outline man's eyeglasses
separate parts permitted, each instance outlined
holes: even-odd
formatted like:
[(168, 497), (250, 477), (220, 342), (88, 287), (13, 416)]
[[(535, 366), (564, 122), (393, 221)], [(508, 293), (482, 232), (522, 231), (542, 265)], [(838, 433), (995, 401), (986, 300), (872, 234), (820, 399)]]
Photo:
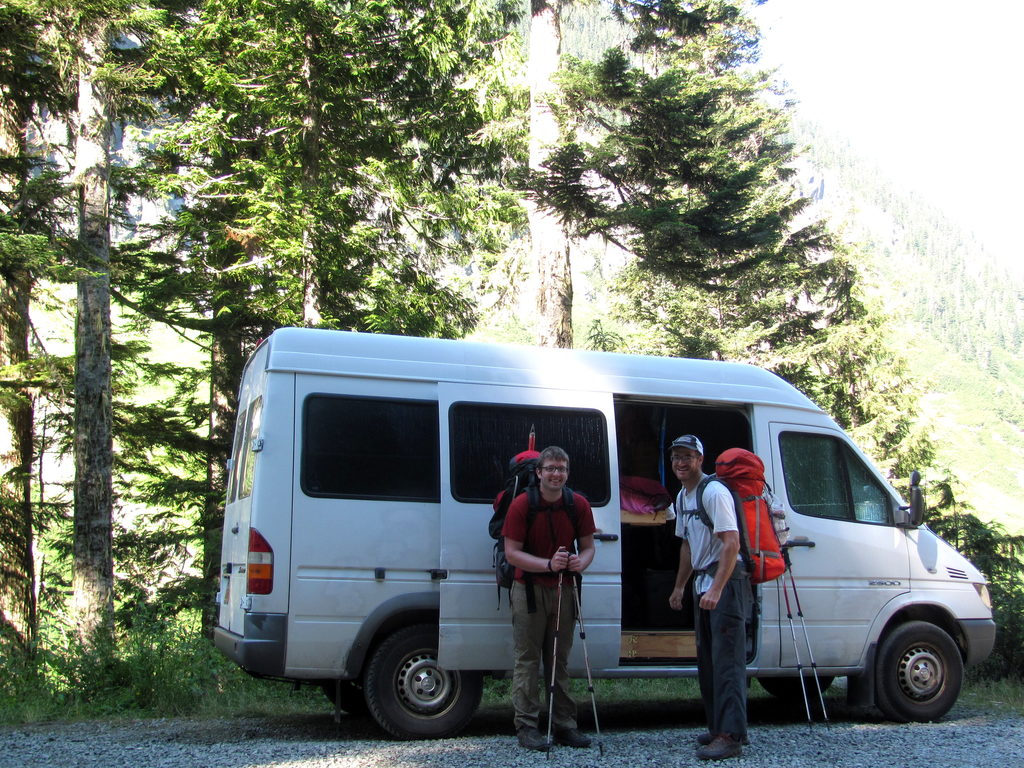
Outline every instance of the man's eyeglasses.
[(558, 466), (540, 466), (541, 471), (553, 474), (566, 474), (568, 471), (568, 467)]
[(700, 458), (700, 456), (695, 454), (693, 455), (671, 455), (671, 463), (688, 463)]

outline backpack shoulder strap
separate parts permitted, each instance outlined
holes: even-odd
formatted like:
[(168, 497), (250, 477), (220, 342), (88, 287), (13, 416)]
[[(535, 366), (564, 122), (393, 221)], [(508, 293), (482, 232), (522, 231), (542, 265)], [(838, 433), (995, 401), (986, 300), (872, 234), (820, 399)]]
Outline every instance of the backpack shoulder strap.
[(563, 507), (566, 511), (572, 524), (575, 536), (578, 540), (578, 517), (575, 505), (575, 494), (570, 488), (563, 486), (562, 492), (563, 498)]
[(534, 524), (534, 521), (537, 517), (537, 513), (541, 511), (541, 490), (535, 485), (527, 485), (523, 493), (526, 495), (526, 500), (528, 504), (526, 512), (526, 531), (528, 535), (530, 525)]
[(712, 475), (702, 479), (698, 485), (696, 492), (696, 509), (689, 512), (695, 515), (709, 528), (713, 530), (714, 524), (707, 511), (703, 501), (703, 495), (706, 489), (711, 482), (718, 482), (725, 485), (721, 480), (714, 475)]

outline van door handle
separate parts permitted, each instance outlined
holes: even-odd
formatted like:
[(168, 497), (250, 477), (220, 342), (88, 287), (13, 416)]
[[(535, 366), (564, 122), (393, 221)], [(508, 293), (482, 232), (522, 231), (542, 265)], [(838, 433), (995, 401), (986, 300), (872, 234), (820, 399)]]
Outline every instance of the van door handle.
[(594, 539), (598, 541), (617, 541), (619, 537), (617, 534), (609, 533), (594, 533)]
[(815, 542), (810, 540), (805, 537), (798, 537), (787, 542), (781, 546), (784, 549), (795, 547), (803, 547), (812, 548), (816, 546)]

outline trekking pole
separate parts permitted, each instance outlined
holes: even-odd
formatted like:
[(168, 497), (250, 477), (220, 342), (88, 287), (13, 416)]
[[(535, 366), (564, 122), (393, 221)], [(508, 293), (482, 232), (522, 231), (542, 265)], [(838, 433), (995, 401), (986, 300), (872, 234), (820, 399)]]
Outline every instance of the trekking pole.
[(818, 692), (820, 704), (825, 724), (828, 725), (828, 717), (824, 699), (824, 694), (822, 690), (819, 677), (810, 642), (805, 619), (802, 610), (794, 576), (791, 568), (787, 567), (793, 591), (797, 612), (801, 625), (816, 688)]
[[(789, 621), (794, 648), (795, 659), (809, 726), (813, 722), (806, 687), (797, 639), (795, 630), (795, 626), (786, 584), (784, 576), (780, 581), (785, 600), (787, 617)], [(787, 559), (787, 570), (789, 570), (788, 557)]]
[(547, 728), (547, 757), (550, 757), (552, 746), (553, 709), (555, 692), (555, 680), (557, 668), (557, 654), (561, 607), (563, 575), (563, 571), (559, 569), (558, 573), (556, 607), (556, 613), (555, 632), (552, 647), (550, 682), (548, 692), (549, 713)]
[(591, 699), (596, 738), (600, 755), (604, 754), (597, 712), (595, 691), (592, 678), (586, 641), (586, 635), (584, 621), (581, 608), (581, 600), (577, 586), (577, 578), (573, 577), (573, 592), (579, 629), (579, 636), (582, 643), (588, 687)]

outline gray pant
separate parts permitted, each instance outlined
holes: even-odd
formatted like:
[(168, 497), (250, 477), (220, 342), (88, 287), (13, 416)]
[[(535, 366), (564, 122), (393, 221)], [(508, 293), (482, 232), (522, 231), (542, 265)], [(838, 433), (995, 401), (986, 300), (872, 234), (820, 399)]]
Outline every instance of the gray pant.
[(747, 574), (737, 567), (738, 572), (726, 583), (717, 607), (710, 611), (699, 608), (699, 596), (696, 597), (696, 632), (698, 663), (698, 678), (709, 731), (712, 735), (729, 734), (739, 741), (747, 735), (746, 626), (752, 606), (751, 588)]
[[(512, 690), (512, 701), (515, 712), (514, 723), (517, 731), (523, 727), (540, 727), (540, 706), (539, 685), (547, 690), (551, 682), (552, 649), (554, 645), (558, 589), (534, 586), (536, 612), (528, 614), (525, 585), (515, 581), (511, 593), (513, 620), (514, 662)], [(555, 662), (555, 693), (552, 719), (555, 730), (576, 728), (576, 704), (570, 695), (567, 662), (573, 641), (575, 614), (572, 577), (566, 575), (562, 582), (561, 614), (558, 624), (557, 658)], [(542, 662), (544, 671), (543, 682), (540, 677)]]

